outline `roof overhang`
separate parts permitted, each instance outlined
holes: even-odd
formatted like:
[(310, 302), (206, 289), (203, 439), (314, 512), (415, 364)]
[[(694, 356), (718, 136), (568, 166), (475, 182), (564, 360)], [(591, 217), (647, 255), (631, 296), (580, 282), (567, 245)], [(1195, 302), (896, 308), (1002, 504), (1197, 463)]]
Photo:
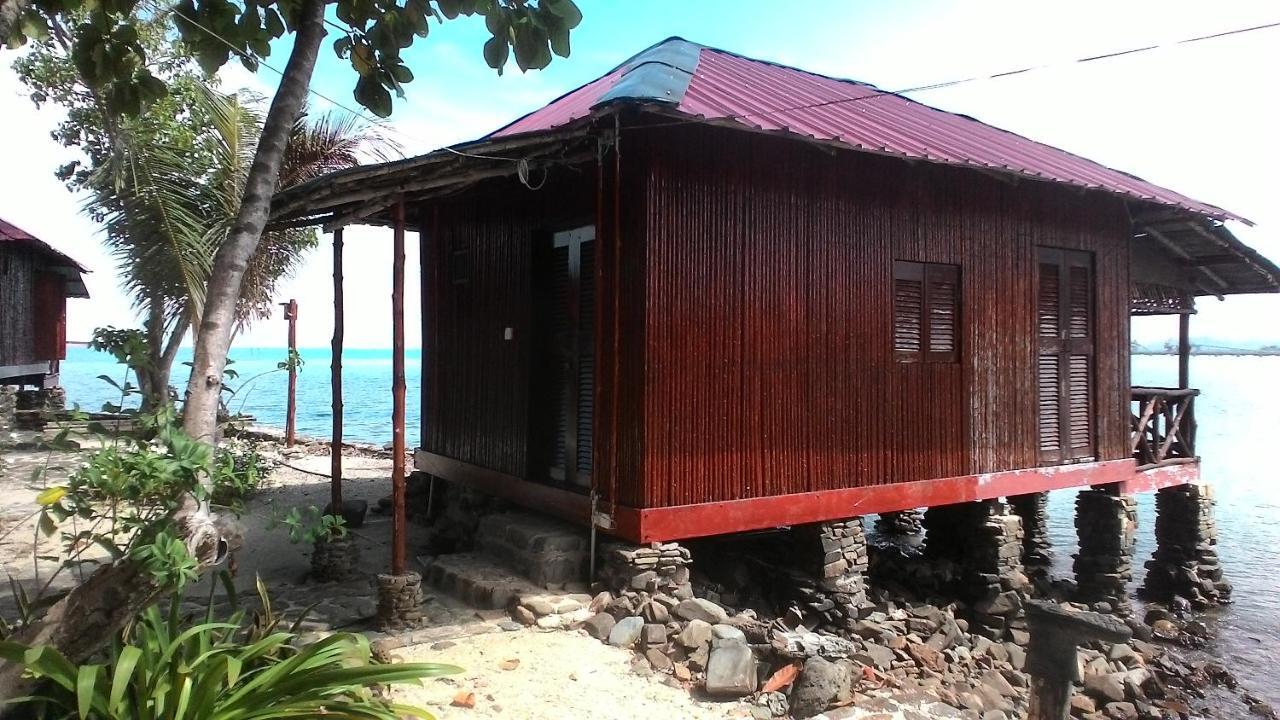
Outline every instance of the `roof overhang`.
[(74, 259), (45, 242), (8, 222), (0, 220), (0, 247), (19, 247), (34, 253), (45, 260), (44, 270), (61, 275), (65, 278), (65, 296), (75, 298), (89, 298), (89, 293), (81, 275), (90, 272)]
[[(1165, 256), (1164, 267), (1159, 269), (1169, 280), (1161, 280), (1158, 284), (1184, 291), (1192, 297), (1280, 292), (1280, 267), (1235, 237), (1228, 227), (1217, 220), (1192, 213), (1163, 207), (1133, 208), (1134, 280), (1149, 266), (1155, 266), (1157, 254)], [(1168, 265), (1172, 265), (1176, 272), (1170, 272)], [(1144, 261), (1144, 257), (1153, 258), (1150, 262)]]

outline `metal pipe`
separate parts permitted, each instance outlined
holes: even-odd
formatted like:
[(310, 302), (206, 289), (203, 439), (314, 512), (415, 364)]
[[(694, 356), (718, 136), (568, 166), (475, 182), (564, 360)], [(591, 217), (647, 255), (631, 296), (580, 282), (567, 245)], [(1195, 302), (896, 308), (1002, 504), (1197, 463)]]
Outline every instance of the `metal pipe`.
[(298, 302), (294, 299), (290, 299), (287, 303), (280, 303), (285, 309), (284, 314), (288, 324), (288, 360), (287, 364), (288, 382), (285, 441), (286, 448), (295, 446), (296, 426), (296, 406), (297, 366), (295, 360), (297, 356), (297, 330)]
[(1190, 388), (1189, 379), (1189, 361), (1191, 345), (1190, 340), (1190, 313), (1183, 313), (1178, 316), (1179, 322), (1178, 367), (1179, 376), (1178, 387), (1182, 389)]
[(392, 381), (393, 406), (392, 413), (392, 450), (393, 458), (392, 481), (392, 552), (391, 571), (393, 575), (405, 575), (406, 536), (405, 479), (405, 360), (404, 305), (405, 217), (403, 195), (397, 198), (394, 215), (393, 250), (392, 307), (393, 344)]
[(343, 396), (342, 375), (342, 362), (344, 335), (343, 249), (344, 245), (343, 229), (339, 228), (333, 234), (333, 260), (334, 322), (331, 349), (331, 403), (332, 425), (331, 452), (331, 508), (333, 513), (341, 513), (343, 504), (342, 493)]

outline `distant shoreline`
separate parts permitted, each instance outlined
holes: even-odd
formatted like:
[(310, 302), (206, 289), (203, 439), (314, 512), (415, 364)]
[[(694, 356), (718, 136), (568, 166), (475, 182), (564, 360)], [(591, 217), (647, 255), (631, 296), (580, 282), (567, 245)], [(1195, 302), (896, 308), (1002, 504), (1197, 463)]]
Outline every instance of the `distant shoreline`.
[[(1280, 349), (1257, 349), (1253, 350), (1243, 349), (1227, 349), (1197, 350), (1193, 349), (1190, 355), (1197, 356), (1280, 356)], [(1154, 356), (1177, 356), (1177, 351), (1136, 349), (1131, 351), (1131, 355)]]

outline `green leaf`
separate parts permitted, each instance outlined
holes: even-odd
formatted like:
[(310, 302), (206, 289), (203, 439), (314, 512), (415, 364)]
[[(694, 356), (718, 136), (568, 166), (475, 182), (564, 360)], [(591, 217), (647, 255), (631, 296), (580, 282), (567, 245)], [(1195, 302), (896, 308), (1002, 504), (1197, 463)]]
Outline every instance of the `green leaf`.
[(285, 31), (285, 27), (282, 19), (275, 9), (271, 8), (266, 8), (264, 12), (264, 26), (267, 32), (273, 37), (281, 37)]
[(126, 645), (121, 649), (116, 661), (108, 703), (111, 710), (117, 712), (125, 695), (129, 689), (129, 683), (138, 664), (143, 654), (141, 649), (132, 645)]
[(392, 100), (391, 95), (381, 83), (372, 77), (361, 77), (357, 83), (354, 93), (355, 100), (379, 117), (385, 118), (391, 114), (392, 106)]
[(63, 486), (57, 486), (46, 489), (37, 495), (36, 501), (39, 505), (47, 507), (56, 503), (66, 496), (67, 492), (67, 488)]
[(410, 83), (414, 78), (413, 74), (407, 66), (402, 65), (392, 65), (387, 69), (398, 83)]
[(78, 668), (76, 687), (77, 703), (78, 712), (81, 718), (89, 718), (94, 696), (96, 682), (100, 665), (83, 665)]
[(41, 512), (38, 521), (39, 530), (47, 537), (54, 535), (57, 531), (57, 526), (52, 517), (48, 512)]
[(483, 45), (483, 53), (485, 61), (489, 67), (496, 70), (501, 75), (508, 58), (509, 47), (506, 41), (497, 37), (492, 37)]

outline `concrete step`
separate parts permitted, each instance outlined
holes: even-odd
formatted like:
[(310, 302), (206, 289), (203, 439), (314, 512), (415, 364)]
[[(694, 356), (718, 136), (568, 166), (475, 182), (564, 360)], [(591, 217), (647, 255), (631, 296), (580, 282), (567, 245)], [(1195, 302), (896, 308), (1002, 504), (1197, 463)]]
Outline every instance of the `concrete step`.
[(585, 529), (540, 516), (525, 513), (509, 512), (485, 516), (479, 523), (476, 540), (476, 550), (480, 554), (489, 556), (521, 575), (535, 585), (547, 589), (560, 590), (569, 585), (587, 581), (589, 566), (589, 540)]
[(487, 556), (474, 552), (438, 556), (424, 563), (424, 581), (431, 586), (458, 599), (471, 606), (480, 609), (507, 609), (518, 603), (521, 597), (537, 595), (541, 590), (511, 570)]

